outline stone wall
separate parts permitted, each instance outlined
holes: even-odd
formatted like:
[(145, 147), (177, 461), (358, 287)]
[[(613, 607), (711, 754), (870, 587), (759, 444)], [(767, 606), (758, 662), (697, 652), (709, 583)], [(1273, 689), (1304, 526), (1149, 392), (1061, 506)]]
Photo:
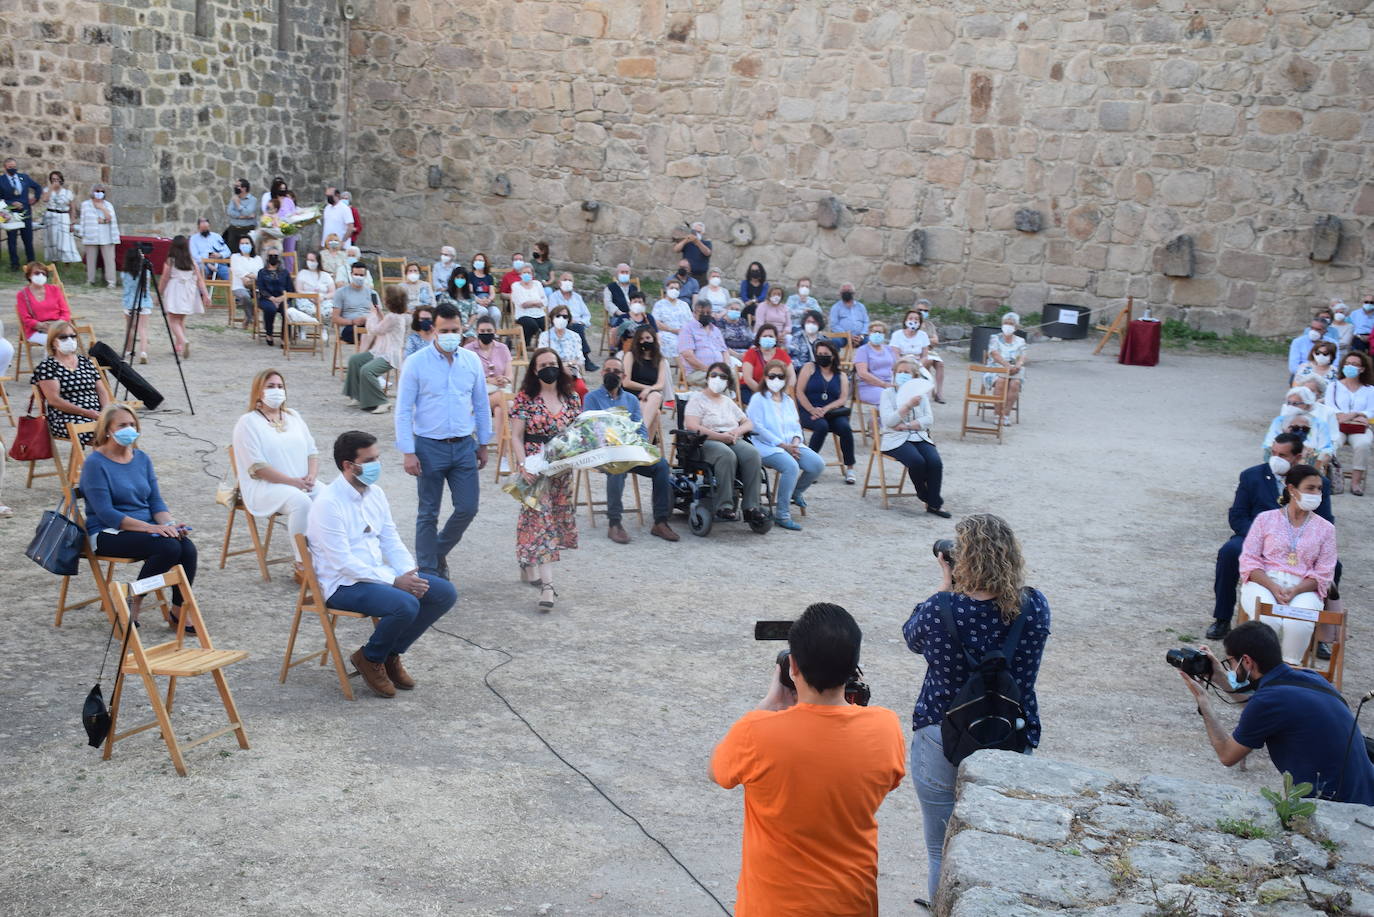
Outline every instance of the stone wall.
[[(935, 910), (938, 917), (1041, 917), (1055, 912), (1106, 917), (1147, 917), (1164, 913), (1198, 917), (1317, 917), (1324, 912), (1374, 916), (1374, 834), (1369, 807), (1318, 801), (1318, 811), (1301, 833), (1282, 831), (1271, 805), (1255, 792), (1153, 775), (1129, 785), (1099, 771), (1006, 752), (978, 752), (960, 766), (956, 808), (949, 824)], [(1238, 837), (1241, 824), (1263, 837)]]
[[(364, 212), (394, 216), (369, 242), (394, 251), (429, 252), (440, 238), (496, 257), (547, 237), (558, 261), (601, 270), (623, 259), (654, 275), (674, 261), (670, 243), (685, 219), (706, 218), (720, 265), (733, 275), (756, 258), (787, 285), (809, 272), (827, 294), (845, 279), (858, 282), (863, 298), (905, 302), (921, 291), (949, 304), (1034, 310), (1047, 300), (1103, 307), (1130, 293), (1205, 328), (1279, 334), (1327, 296), (1355, 297), (1373, 257), (1370, 94), (1374, 87), (1369, 0), (1231, 0), (1072, 4), (1058, 0), (891, 0), (775, 3), (770, 0), (411, 0), (366, 5), (353, 34), (356, 145), (349, 166)], [(1164, 276), (1164, 246), (1182, 234), (1194, 240), (1194, 277)], [(1340, 218), (1340, 238), (1331, 260), (1313, 261), (1314, 221), (1325, 214)], [(838, 226), (818, 227), (818, 204), (838, 202)], [(1039, 214), (1040, 232), (1016, 229), (1021, 209)], [(600, 202), (590, 222), (583, 201)]]

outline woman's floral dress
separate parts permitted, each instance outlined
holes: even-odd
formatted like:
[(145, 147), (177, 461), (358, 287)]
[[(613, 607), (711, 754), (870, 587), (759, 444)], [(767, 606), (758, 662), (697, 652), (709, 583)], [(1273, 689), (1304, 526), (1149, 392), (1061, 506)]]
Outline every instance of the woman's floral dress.
[[(559, 549), (576, 549), (578, 545), (572, 494), (573, 474), (569, 473), (553, 477), (538, 510), (533, 510), (522, 505), (516, 526), (517, 560), (522, 567), (559, 561)], [(511, 418), (524, 420), (526, 436), (552, 437), (562, 433), (581, 412), (580, 400), (574, 395), (562, 398), (563, 411), (557, 415), (552, 415), (541, 397), (530, 398), (522, 391), (516, 394), (510, 413)], [(525, 456), (541, 452), (543, 443), (525, 442)]]

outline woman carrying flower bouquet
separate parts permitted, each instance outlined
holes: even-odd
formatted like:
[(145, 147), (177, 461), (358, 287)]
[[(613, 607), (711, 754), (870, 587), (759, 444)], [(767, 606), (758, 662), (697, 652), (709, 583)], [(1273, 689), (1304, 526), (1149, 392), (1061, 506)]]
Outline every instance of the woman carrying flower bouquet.
[[(540, 452), (549, 440), (565, 431), (581, 412), (580, 400), (575, 393), (573, 378), (565, 372), (559, 353), (549, 348), (539, 348), (532, 354), (529, 369), (516, 396), (510, 413), (511, 433), (517, 455), (529, 456)], [(539, 610), (546, 612), (554, 608), (553, 564), (560, 560), (559, 550), (577, 548), (577, 534), (572, 496), (572, 474), (553, 476), (537, 510), (521, 506), (516, 528), (517, 556), (523, 581), (540, 589)], [(536, 476), (521, 469), (525, 481), (532, 482)]]

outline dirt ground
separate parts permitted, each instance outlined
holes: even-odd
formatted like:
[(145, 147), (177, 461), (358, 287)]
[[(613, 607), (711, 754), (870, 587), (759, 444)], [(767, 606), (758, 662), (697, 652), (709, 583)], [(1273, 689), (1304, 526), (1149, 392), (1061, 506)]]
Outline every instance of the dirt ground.
[[(331, 673), (306, 666), (277, 683), (295, 592), (288, 579), (261, 583), (248, 556), (216, 568), (226, 512), (212, 501), (216, 480), (226, 472), (225, 447), (255, 370), (277, 365), (323, 449), (345, 428), (369, 429), (382, 436), (385, 486), (405, 540), (412, 542), (415, 491), (392, 448), (391, 421), (348, 409), (325, 362), (281, 355), (206, 317), (192, 322), (193, 355), (185, 367), (196, 411), (189, 414), (161, 328), (148, 376), (168, 397), (142, 438), (175, 514), (194, 525), (203, 563), (196, 589), (218, 645), (251, 653), (229, 676), (253, 746), (243, 752), (227, 737), (189, 752), (190, 778), (177, 778), (155, 731), (122, 742), (108, 763), (84, 743), (79, 708), (98, 668), (109, 627), (93, 607), (73, 613), (61, 630), (51, 624), (58, 583), (21, 554), (56, 489), (50, 479), (25, 490), (21, 468), (11, 463), (2, 495), (17, 513), (0, 524), (5, 617), (5, 702), (0, 709), (0, 878), (7, 912), (29, 914), (428, 914), (711, 915), (721, 910), (670, 856), (569, 766), (579, 768), (729, 907), (737, 877), (743, 797), (706, 779), (712, 745), (763, 693), (775, 647), (751, 640), (754, 619), (791, 617), (815, 599), (840, 602), (857, 616), (867, 636), (863, 661), (875, 702), (909, 716), (925, 667), (901, 642), (901, 622), (939, 583), (929, 544), (954, 529), (909, 498), (887, 512), (829, 470), (812, 491), (804, 532), (758, 535), (725, 523), (705, 538), (666, 544), (629, 521), (632, 544), (618, 547), (579, 516), (583, 544), (560, 564), (559, 609), (541, 617), (513, 562), (516, 504), (484, 475), (480, 514), (451, 558), (460, 604), (406, 658), (420, 688), (392, 699), (344, 700)], [(1258, 461), (1261, 434), (1282, 399), (1282, 361), (1166, 355), (1158, 368), (1124, 367), (1074, 341), (1033, 346), (1022, 421), (1004, 442), (957, 439), (962, 363), (950, 355), (949, 404), (937, 410), (949, 510), (1003, 514), (1022, 538), (1032, 583), (1049, 597), (1054, 623), (1038, 687), (1045, 732), (1040, 754), (1133, 776), (1161, 773), (1260, 787), (1278, 779), (1264, 755), (1229, 773), (1215, 761), (1183, 686), (1162, 656), (1209, 623), (1213, 559), (1239, 470)], [(909, 780), (881, 808), (881, 891), (884, 912), (909, 914), (926, 878), (919, 814)], [(1355, 643), (1345, 682), (1350, 695), (1370, 686), (1361, 622), (1372, 551), (1357, 535), (1367, 500), (1345, 494), (1335, 501)], [(178, 691), (178, 731), (208, 730), (219, 716), (210, 679), (194, 679)], [(121, 322), (115, 295), (76, 290), (78, 309), (111, 337)], [(484, 675), (564, 760), (555, 756), (484, 684)], [(141, 687), (131, 686), (126, 725), (148, 710)], [(345, 653), (362, 641), (362, 626), (343, 624)]]

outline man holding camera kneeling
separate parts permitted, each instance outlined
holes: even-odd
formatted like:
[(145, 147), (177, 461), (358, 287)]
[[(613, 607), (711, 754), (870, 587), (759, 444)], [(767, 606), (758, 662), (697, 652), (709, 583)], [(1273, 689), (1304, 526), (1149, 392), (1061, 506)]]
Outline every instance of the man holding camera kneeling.
[(814, 915), (818, 917), (867, 917), (878, 914), (876, 812), (884, 797), (899, 786), (905, 774), (903, 733), (897, 715), (889, 709), (848, 704), (845, 686), (857, 673), (862, 633), (851, 615), (837, 604), (817, 603), (809, 606), (788, 631), (789, 654), (786, 662), (795, 690), (784, 687), (781, 664), (775, 666), (769, 689), (760, 706), (737, 721), (714, 750), (710, 768), (712, 779), (723, 788), (745, 786), (745, 814), (741, 872), (737, 886), (736, 917), (767, 915)]
[(1227, 736), (1206, 694), (1206, 681), (1221, 672), (1206, 646), (1200, 651), (1212, 663), (1205, 674), (1189, 674), (1196, 666), (1180, 667), (1182, 676), (1196, 700), (1211, 743), (1221, 763), (1230, 768), (1258, 747), (1266, 747), (1277, 770), (1291, 773), (1295, 783), (1311, 782), (1314, 796), (1328, 800), (1374, 805), (1374, 770), (1363, 737), (1342, 696), (1319, 674), (1291, 668), (1283, 662), (1279, 638), (1269, 625), (1251, 620), (1230, 631), (1224, 639), (1225, 665), (1234, 676), (1230, 690), (1254, 689), (1233, 733)]

